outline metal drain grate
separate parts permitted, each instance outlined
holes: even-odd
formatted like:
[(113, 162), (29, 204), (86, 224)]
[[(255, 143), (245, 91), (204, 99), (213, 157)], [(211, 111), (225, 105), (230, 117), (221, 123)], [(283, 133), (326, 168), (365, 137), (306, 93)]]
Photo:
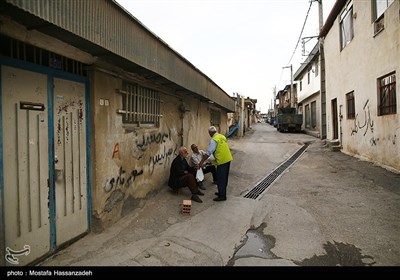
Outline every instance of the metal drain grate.
[(298, 151), (274, 170), (259, 183), (243, 197), (248, 198), (255, 199), (265, 191), (267, 187), (271, 185), (279, 176), (284, 171), (291, 165), (292, 165), (295, 160), (300, 157), (300, 156), (307, 148), (310, 144), (311, 143), (305, 143)]

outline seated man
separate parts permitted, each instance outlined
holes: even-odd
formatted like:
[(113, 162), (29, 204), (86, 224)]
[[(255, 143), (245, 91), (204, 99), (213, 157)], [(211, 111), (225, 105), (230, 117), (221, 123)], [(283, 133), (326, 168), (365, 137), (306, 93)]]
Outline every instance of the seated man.
[[(216, 184), (217, 180), (217, 175), (216, 168), (212, 163), (213, 159), (214, 161), (214, 156), (210, 156), (207, 160), (205, 164), (202, 168), (204, 174), (210, 173), (211, 171), (213, 179), (213, 184)], [(206, 152), (202, 150), (199, 150), (197, 145), (193, 144), (191, 146), (193, 153), (191, 157), (191, 164), (197, 168), (198, 163), (199, 164), (203, 157)], [(203, 189), (204, 191), (205, 187), (202, 184), (202, 182), (199, 182), (199, 188)]]
[(189, 187), (192, 194), (191, 200), (201, 203), (203, 202), (197, 195), (205, 195), (198, 189), (195, 177), (195, 167), (190, 167), (186, 159), (188, 152), (186, 147), (179, 147), (179, 153), (173, 161), (171, 165), (170, 174), (168, 184), (169, 187), (176, 191), (180, 188)]

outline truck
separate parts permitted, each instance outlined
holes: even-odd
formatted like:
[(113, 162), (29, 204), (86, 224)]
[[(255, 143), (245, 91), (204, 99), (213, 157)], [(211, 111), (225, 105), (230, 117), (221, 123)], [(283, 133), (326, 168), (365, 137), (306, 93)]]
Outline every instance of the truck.
[(303, 115), (301, 114), (297, 114), (296, 112), (296, 108), (292, 108), (288, 107), (289, 108), (280, 108), (278, 109), (278, 113), (276, 117), (276, 127), (279, 132), (291, 131), (300, 132), (301, 132), (301, 128), (303, 121)]

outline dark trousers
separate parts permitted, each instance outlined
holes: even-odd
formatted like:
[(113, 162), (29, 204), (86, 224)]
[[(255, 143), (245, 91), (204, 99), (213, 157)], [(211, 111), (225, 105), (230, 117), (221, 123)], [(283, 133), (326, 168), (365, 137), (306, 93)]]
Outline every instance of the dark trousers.
[(192, 194), (194, 194), (198, 193), (198, 189), (197, 184), (195, 177), (192, 173), (188, 173), (183, 175), (179, 178), (180, 186), (181, 187), (185, 187), (187, 186), (190, 190)]
[(219, 197), (224, 198), (226, 198), (226, 191), (228, 183), (229, 172), (230, 168), (230, 162), (226, 162), (228, 163), (222, 164), (217, 166), (217, 182)]
[(207, 166), (203, 168), (203, 172), (204, 174), (211, 173), (212, 173), (213, 181), (213, 182), (217, 182), (217, 171), (215, 166), (213, 165), (207, 165)]

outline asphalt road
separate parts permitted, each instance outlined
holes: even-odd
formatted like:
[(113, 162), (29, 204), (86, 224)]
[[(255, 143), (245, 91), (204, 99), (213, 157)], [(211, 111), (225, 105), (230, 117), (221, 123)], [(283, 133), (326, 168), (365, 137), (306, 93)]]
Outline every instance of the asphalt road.
[[(167, 186), (144, 199), (135, 201), (133, 210), (117, 223), (101, 232), (92, 232), (40, 264), (47, 266), (217, 266), (400, 266), (400, 175), (342, 153), (329, 151), (321, 140), (304, 134), (294, 133), (279, 133), (272, 126), (263, 123), (255, 125), (242, 139), (234, 138), (229, 140), (234, 159), (231, 165), (227, 201), (214, 202), (216, 187), (211, 184), (211, 174), (207, 174), (205, 184), (207, 188), (201, 204), (193, 202), (190, 215), (181, 215), (182, 202), (190, 196), (189, 190), (173, 195)], [(264, 185), (266, 180), (271, 180), (255, 199), (245, 197), (257, 186)], [(303, 147), (304, 151), (296, 159), (290, 158)], [(293, 162), (279, 169), (288, 159)], [(278, 175), (272, 173), (278, 169)], [(311, 144), (305, 148), (304, 143)]]

